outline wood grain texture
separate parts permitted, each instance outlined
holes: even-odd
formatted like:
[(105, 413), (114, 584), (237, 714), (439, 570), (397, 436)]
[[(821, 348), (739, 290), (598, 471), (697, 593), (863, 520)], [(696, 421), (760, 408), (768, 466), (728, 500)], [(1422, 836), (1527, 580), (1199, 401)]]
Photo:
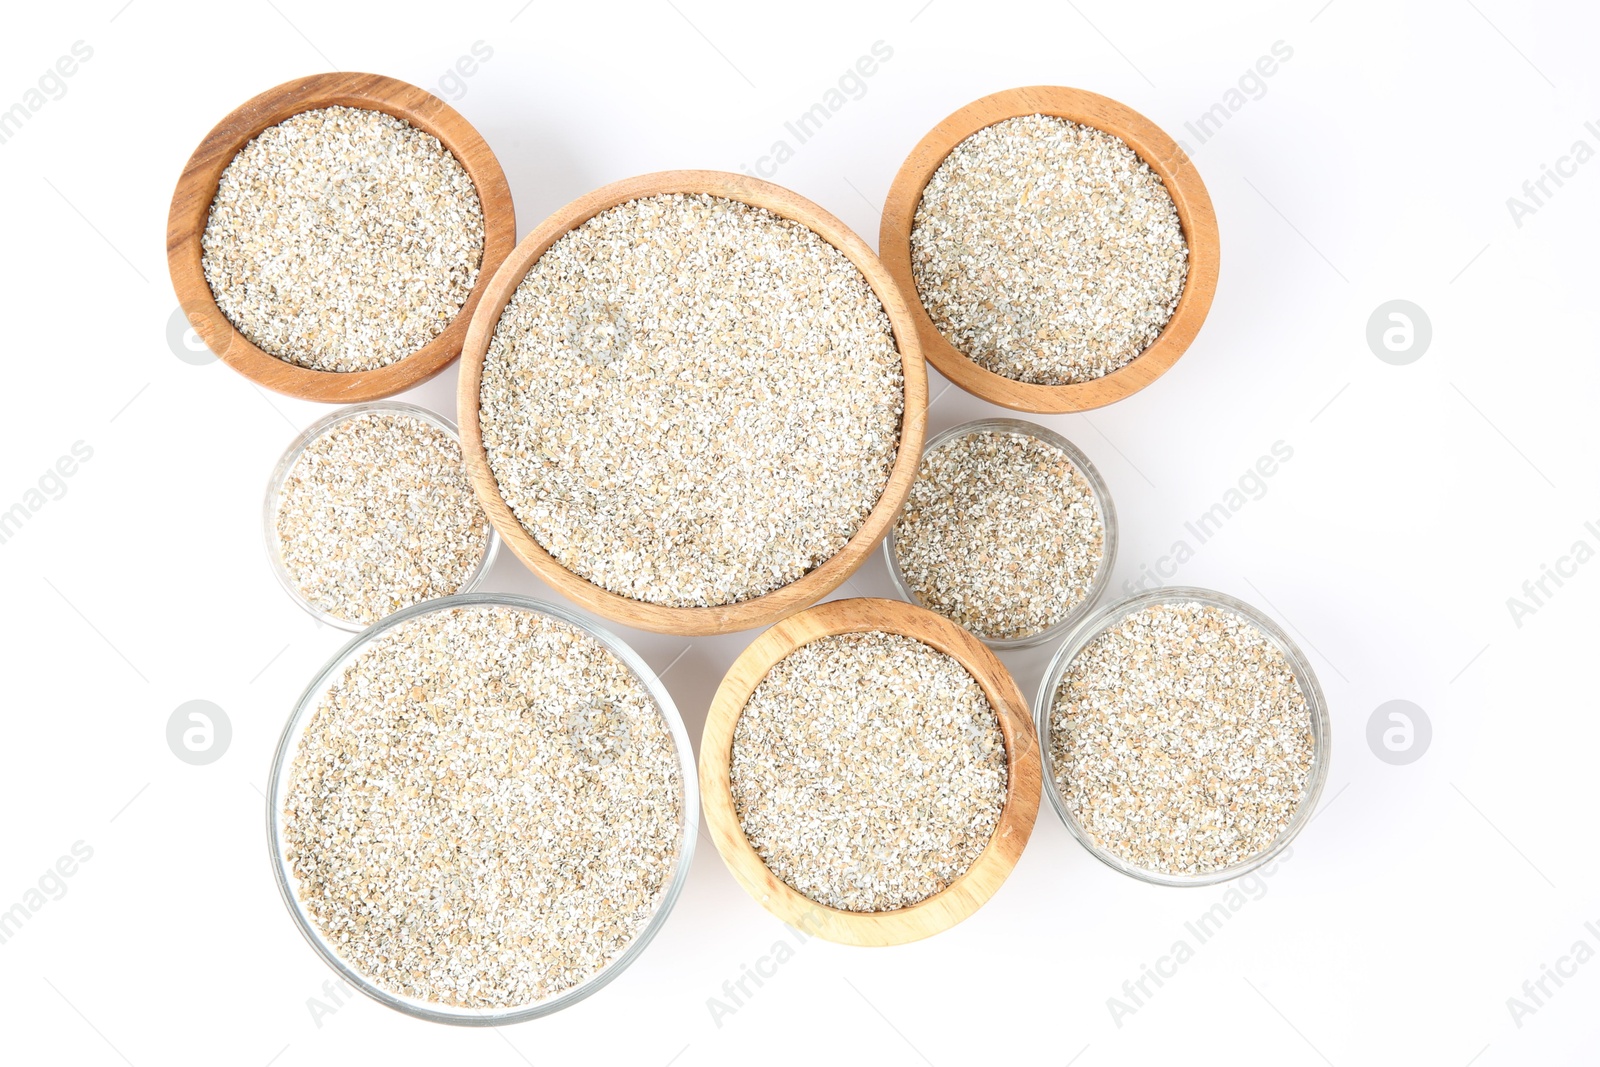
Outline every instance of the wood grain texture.
[[(887, 197), (881, 222), (879, 248), (883, 263), (907, 297), (925, 355), (942, 374), (970, 393), (1001, 406), (1032, 413), (1062, 413), (1091, 409), (1120, 400), (1148, 385), (1173, 365), (1193, 341), (1210, 309), (1218, 279), (1220, 248), (1216, 216), (1205, 186), (1187, 155), (1164, 131), (1140, 114), (1111, 99), (1087, 91), (1061, 87), (1039, 86), (1006, 90), (980, 99), (951, 114), (918, 143), (901, 167)], [(918, 297), (911, 262), (911, 227), (925, 187), (951, 150), (972, 134), (1004, 119), (1035, 114), (1056, 116), (1111, 133), (1125, 141), (1161, 179), (1175, 203), (1189, 251), (1187, 280), (1175, 313), (1155, 341), (1127, 365), (1094, 381), (1067, 385), (1047, 385), (1019, 382), (978, 366), (948, 341), (930, 318)]]
[[(869, 247), (833, 215), (788, 189), (743, 175), (712, 171), (672, 171), (644, 175), (613, 183), (575, 200), (547, 218), (521, 242), (496, 273), (474, 315), (462, 355), (458, 400), (461, 440), (469, 476), (494, 527), (516, 555), (559, 593), (614, 622), (651, 631), (691, 636), (718, 634), (767, 625), (828, 595), (860, 566), (881, 542), (908, 495), (919, 465), (926, 424), (927, 390), (926, 370), (910, 308), (901, 292)], [(524, 528), (502, 496), (484, 448), (479, 413), (484, 359), (500, 316), (530, 268), (559, 237), (601, 212), (632, 199), (672, 193), (711, 195), (754, 205), (805, 225), (846, 255), (865, 277), (886, 311), (901, 359), (904, 378), (904, 405), (897, 456), (884, 490), (859, 529), (834, 556), (790, 584), (749, 600), (710, 607), (673, 607), (644, 602), (613, 593), (566, 569)]]
[[(966, 919), (995, 894), (1016, 864), (1030, 836), (1038, 810), (1041, 786), (1041, 756), (1028, 704), (1005, 667), (987, 647), (963, 628), (925, 609), (899, 601), (863, 598), (828, 602), (782, 620), (759, 636), (731, 666), (713, 699), (704, 728), (699, 763), (702, 806), (713, 841), (736, 880), (768, 911), (805, 933), (841, 943), (866, 946), (901, 944), (933, 935)], [(959, 660), (977, 682), (997, 714), (1007, 749), (1008, 794), (993, 836), (970, 868), (943, 891), (907, 908), (882, 912), (850, 912), (817, 903), (784, 883), (768, 869), (744, 835), (731, 795), (730, 768), (734, 727), (751, 694), (777, 662), (804, 644), (824, 636), (880, 630), (911, 637)]]
[[(438, 373), (459, 355), (473, 312), (495, 272), (515, 244), (515, 221), (510, 189), (496, 157), (476, 130), (448, 104), (418, 87), (381, 75), (341, 72), (297, 78), (261, 93), (230, 113), (208, 134), (183, 168), (170, 205), (167, 233), (167, 259), (173, 286), (191, 326), (212, 351), (234, 369), (262, 386), (296, 398), (332, 403), (352, 403), (385, 398), (417, 384)], [(238, 332), (217, 305), (203, 272), (201, 242), (221, 175), (240, 149), (261, 131), (301, 112), (333, 105), (387, 112), (434, 136), (456, 157), (475, 185), (484, 215), (484, 248), (479, 273), (469, 298), (447, 328), (425, 347), (383, 368), (354, 372), (326, 372), (298, 366), (263, 351)]]

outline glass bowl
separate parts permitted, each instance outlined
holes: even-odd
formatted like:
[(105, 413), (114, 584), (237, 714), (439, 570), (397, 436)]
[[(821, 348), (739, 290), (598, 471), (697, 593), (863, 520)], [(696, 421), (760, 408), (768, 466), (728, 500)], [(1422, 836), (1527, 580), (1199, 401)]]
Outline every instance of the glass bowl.
[[(1082, 622), (1052, 658), (1035, 700), (1035, 723), (1042, 751), (1045, 790), (1063, 823), (1092, 855), (1118, 871), (1153, 884), (1169, 886), (1207, 886), (1232, 879), (1264, 865), (1280, 854), (1309, 822), (1326, 781), (1330, 759), (1331, 731), (1325, 697), (1305, 656), (1276, 623), (1250, 605), (1222, 593), (1194, 587), (1172, 587), (1149, 591), (1106, 605)], [(1072, 661), (1090, 642), (1129, 615), (1150, 606), (1193, 602), (1230, 611), (1250, 622), (1283, 654), (1308, 704), (1313, 740), (1312, 764), (1301, 800), (1283, 831), (1267, 848), (1233, 865), (1200, 874), (1176, 874), (1139, 867), (1097, 845), (1088, 831), (1079, 824), (1057, 786), (1051, 746), (1051, 713), (1055, 694)]]
[[(1114, 505), (1105, 482), (1091, 461), (1070, 441), (1046, 427), (1029, 421), (1010, 418), (987, 418), (964, 423), (937, 434), (927, 442), (922, 455), (924, 460), (942, 445), (958, 438), (981, 432), (1003, 433), (1032, 438), (1065, 454), (1090, 485), (1104, 530), (1102, 558), (1084, 598), (1056, 623), (1037, 633), (1014, 638), (990, 638), (974, 633), (988, 646), (997, 650), (1019, 649), (1039, 645), (1061, 635), (1081, 619), (1095, 604), (1109, 585), (1118, 545), (1118, 528)], [(936, 611), (913, 592), (900, 566), (896, 551), (898, 514), (884, 541), (884, 553), (892, 583), (898, 596), (911, 603)]]
[[(345, 631), (360, 632), (367, 624), (333, 615), (308, 600), (290, 575), (282, 557), (277, 529), (277, 514), (280, 492), (291, 470), (309, 444), (335, 427), (353, 418), (379, 412), (392, 412), (412, 415), (449, 434), (460, 446), (460, 438), (455, 424), (443, 416), (416, 405), (393, 401), (375, 401), (343, 408), (320, 419), (296, 436), (277, 463), (268, 481), (263, 509), (263, 533), (269, 564), (278, 582), (296, 604), (323, 623)], [(487, 537), (483, 555), (475, 569), (455, 594), (471, 593), (482, 585), (498, 553), (500, 542), (498, 535), (486, 517)]]
[[(696, 764), (684, 724), (667, 689), (642, 658), (616, 635), (571, 610), (514, 594), (463, 594), (426, 601), (397, 611), (369, 627), (340, 650), (311, 682), (298, 701), (281, 734), (270, 768), (266, 809), (269, 854), (277, 889), (298, 930), (322, 959), (352, 987), (395, 1010), (426, 1020), (468, 1026), (493, 1026), (524, 1021), (556, 1012), (598, 991), (636, 960), (664, 923), (688, 879), (698, 830), (699, 794)], [(658, 708), (672, 736), (683, 786), (677, 857), (674, 870), (647, 923), (613, 962), (585, 981), (541, 1002), (507, 1008), (481, 1009), (453, 1006), (396, 994), (377, 985), (342, 958), (304, 910), (298, 898), (298, 882), (287, 860), (280, 814), (301, 736), (327, 687), (384, 633), (413, 618), (459, 607), (480, 605), (506, 607), (541, 614), (568, 624), (589, 635), (615, 654), (642, 684)]]

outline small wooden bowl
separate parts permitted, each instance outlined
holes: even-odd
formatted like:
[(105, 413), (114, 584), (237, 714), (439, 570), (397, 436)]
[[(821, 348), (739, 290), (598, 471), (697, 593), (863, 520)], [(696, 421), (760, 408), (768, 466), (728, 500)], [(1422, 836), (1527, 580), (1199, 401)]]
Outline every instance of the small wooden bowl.
[[(918, 606), (891, 600), (863, 598), (824, 603), (785, 619), (761, 634), (732, 664), (710, 705), (702, 739), (699, 764), (701, 802), (713, 841), (736, 880), (768, 911), (803, 932), (840, 943), (870, 946), (908, 943), (948, 929), (972, 914), (998, 890), (1015, 865), (1031, 834), (1040, 801), (1041, 765), (1037, 738), (1027, 703), (1006, 668), (984, 644), (960, 626)], [(752, 693), (775, 664), (799, 647), (823, 636), (879, 630), (911, 637), (957, 659), (975, 679), (996, 712), (1007, 748), (1007, 797), (993, 836), (970, 868), (944, 890), (916, 904), (892, 911), (856, 912), (832, 908), (808, 898), (774, 875), (745, 837), (731, 794), (730, 767), (735, 725)]]
[[(214, 127), (191, 156), (180, 177), (170, 206), (167, 233), (168, 266), (174, 288), (189, 322), (209, 348), (234, 369), (262, 386), (301, 399), (333, 403), (363, 402), (388, 397), (432, 377), (459, 355), (473, 312), (494, 273), (515, 243), (515, 221), (509, 185), (495, 155), (474, 128), (452, 107), (419, 87), (380, 75), (344, 72), (314, 75), (285, 82), (245, 102)], [(265, 352), (243, 336), (219, 309), (203, 271), (201, 242), (222, 173), (240, 150), (260, 132), (297, 114), (334, 105), (387, 112), (434, 136), (456, 157), (475, 185), (484, 216), (484, 248), (478, 276), (468, 299), (447, 328), (424, 347), (387, 366), (367, 371), (331, 372), (301, 367)]]
[[(926, 356), (942, 374), (973, 395), (1005, 407), (1033, 413), (1062, 413), (1091, 409), (1120, 400), (1146, 386), (1171, 367), (1193, 341), (1207, 314), (1216, 289), (1220, 252), (1216, 215), (1205, 186), (1185, 152), (1152, 121), (1112, 99), (1082, 90), (1048, 85), (1007, 90), (980, 99), (951, 114), (916, 145), (900, 169), (887, 196), (881, 223), (879, 249), (885, 266), (906, 294)], [(980, 366), (951, 344), (932, 321), (921, 302), (912, 269), (911, 235), (915, 214), (927, 184), (950, 152), (968, 136), (1005, 119), (1036, 114), (1051, 115), (1096, 128), (1123, 139), (1160, 178), (1175, 203), (1188, 247), (1188, 274), (1177, 309), (1155, 341), (1124, 367), (1092, 381), (1062, 386), (1017, 382)]]
[[(468, 474), (493, 525), (515, 554), (558, 592), (616, 623), (653, 631), (688, 636), (713, 635), (768, 625), (826, 596), (845, 581), (876, 549), (900, 511), (917, 473), (926, 426), (927, 388), (926, 370), (910, 308), (897, 285), (868, 246), (833, 215), (798, 194), (774, 184), (738, 174), (714, 171), (667, 171), (625, 179), (586, 194), (552, 214), (522, 240), (494, 276), (474, 314), (462, 354), (458, 401), (459, 425)], [(886, 487), (859, 529), (833, 557), (789, 584), (745, 601), (709, 607), (671, 607), (618, 595), (565, 568), (526, 530), (503, 498), (484, 449), (479, 412), (484, 359), (500, 317), (529, 270), (557, 239), (601, 212), (631, 200), (665, 194), (707, 194), (760, 207), (804, 225), (844, 253), (865, 277), (889, 317), (904, 374), (904, 400), (898, 451)]]

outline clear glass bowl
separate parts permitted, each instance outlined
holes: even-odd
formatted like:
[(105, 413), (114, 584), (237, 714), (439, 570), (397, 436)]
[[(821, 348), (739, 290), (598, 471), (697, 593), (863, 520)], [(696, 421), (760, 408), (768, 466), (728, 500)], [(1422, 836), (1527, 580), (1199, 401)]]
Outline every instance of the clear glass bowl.
[[(268, 481), (263, 510), (264, 543), (272, 571), (281, 586), (302, 609), (324, 623), (349, 632), (360, 632), (367, 624), (333, 615), (308, 600), (290, 575), (282, 557), (277, 529), (277, 509), (281, 490), (290, 471), (310, 443), (335, 427), (353, 418), (377, 412), (392, 412), (412, 415), (449, 434), (459, 445), (460, 441), (456, 425), (445, 417), (416, 405), (393, 401), (375, 401), (343, 408), (328, 415), (309, 426), (295, 438), (279, 460)], [(466, 581), (454, 594), (471, 593), (482, 585), (499, 551), (500, 539), (486, 517), (487, 536), (483, 556)]]
[[(1063, 823), (1092, 855), (1118, 871), (1150, 883), (1169, 886), (1205, 886), (1236, 878), (1269, 862), (1286, 848), (1313, 816), (1328, 774), (1331, 742), (1331, 731), (1325, 697), (1304, 654), (1274, 622), (1252, 606), (1222, 593), (1195, 587), (1171, 587), (1146, 592), (1106, 605), (1082, 622), (1052, 658), (1035, 700), (1035, 723), (1042, 751), (1045, 790)], [(1050, 738), (1051, 716), (1055, 693), (1072, 661), (1091, 641), (1132, 613), (1151, 606), (1192, 602), (1228, 610), (1248, 620), (1283, 653), (1307, 702), (1313, 737), (1312, 763), (1304, 793), (1287, 826), (1266, 849), (1234, 865), (1201, 874), (1176, 874), (1139, 867), (1099, 846), (1073, 816), (1057, 785)]]
[[(1065, 454), (1090, 485), (1104, 530), (1102, 559), (1084, 598), (1061, 619), (1042, 631), (1016, 638), (988, 638), (981, 634), (974, 634), (991, 648), (999, 650), (1025, 648), (1044, 643), (1062, 634), (1076, 623), (1094, 606), (1109, 584), (1118, 545), (1118, 526), (1114, 506), (1106, 484), (1093, 464), (1076, 446), (1060, 435), (1037, 423), (1011, 418), (989, 418), (964, 423), (937, 434), (926, 443), (923, 453), (924, 459), (940, 446), (958, 438), (981, 432), (1004, 433), (1033, 438)], [(896, 552), (898, 516), (884, 540), (884, 552), (891, 580), (898, 596), (911, 603), (936, 611), (913, 592), (901, 568)]]
[[(266, 807), (269, 852), (277, 888), (299, 931), (318, 954), (352, 987), (395, 1010), (432, 1021), (471, 1026), (492, 1026), (524, 1021), (556, 1012), (596, 992), (634, 962), (663, 925), (689, 876), (698, 829), (699, 800), (697, 770), (686, 730), (668, 690), (636, 652), (608, 630), (566, 608), (511, 594), (463, 594), (428, 601), (399, 610), (371, 626), (343, 647), (315, 677), (297, 702), (281, 734), (270, 769)], [(683, 789), (676, 867), (647, 924), (613, 962), (586, 981), (542, 1002), (501, 1009), (476, 1009), (457, 1007), (400, 995), (385, 990), (347, 963), (317, 928), (298, 900), (298, 883), (287, 861), (280, 813), (301, 736), (328, 685), (382, 634), (415, 617), (459, 607), (479, 605), (503, 606), (541, 614), (569, 624), (596, 639), (616, 655), (639, 680), (654, 701), (670, 731), (677, 754)]]

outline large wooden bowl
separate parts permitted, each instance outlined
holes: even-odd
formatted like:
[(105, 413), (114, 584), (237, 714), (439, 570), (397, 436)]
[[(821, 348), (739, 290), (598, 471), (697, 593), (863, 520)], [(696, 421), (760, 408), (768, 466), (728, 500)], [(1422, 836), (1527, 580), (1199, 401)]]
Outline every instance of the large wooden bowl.
[[(515, 554), (558, 592), (614, 622), (652, 631), (690, 636), (718, 634), (767, 625), (823, 598), (844, 582), (880, 544), (908, 495), (918, 468), (925, 431), (927, 398), (926, 370), (910, 308), (898, 287), (868, 246), (832, 214), (788, 189), (744, 175), (713, 171), (668, 171), (626, 179), (593, 191), (558, 210), (524, 238), (496, 273), (475, 312), (462, 355), (458, 400), (461, 441), (469, 476), (493, 525)], [(845, 254), (866, 278), (889, 318), (904, 373), (904, 399), (898, 450), (887, 484), (859, 529), (833, 557), (789, 584), (748, 600), (719, 606), (675, 607), (645, 602), (614, 593), (567, 569), (530, 534), (503, 498), (483, 444), (479, 412), (484, 359), (501, 315), (531, 267), (557, 239), (603, 211), (631, 200), (665, 194), (707, 194), (760, 207), (804, 225)]]
[[(841, 943), (869, 946), (899, 944), (921, 939), (958, 924), (991, 898), (1013, 869), (1031, 834), (1040, 801), (1041, 764), (1038, 744), (1028, 705), (1006, 668), (986, 646), (962, 627), (921, 607), (897, 601), (864, 598), (828, 602), (789, 617), (761, 634), (731, 666), (713, 699), (704, 728), (699, 760), (701, 802), (713, 841), (736, 880), (769, 912), (805, 933)], [(997, 714), (1007, 750), (1007, 797), (994, 833), (971, 867), (942, 891), (918, 903), (893, 911), (857, 912), (832, 908), (806, 897), (773, 874), (746, 838), (734, 806), (729, 778), (734, 728), (749, 698), (773, 666), (798, 647), (824, 636), (871, 631), (889, 632), (914, 638), (958, 660), (977, 682)]]
[[(427, 91), (399, 80), (372, 74), (340, 72), (295, 79), (263, 92), (231, 112), (204, 139), (184, 167), (171, 202), (167, 231), (167, 258), (173, 286), (189, 322), (208, 347), (234, 369), (262, 386), (301, 399), (333, 403), (365, 402), (390, 396), (432, 377), (459, 355), (473, 312), (493, 274), (515, 243), (515, 221), (509, 185), (495, 156), (478, 132), (453, 108)], [(475, 185), (484, 216), (484, 248), (478, 276), (468, 299), (446, 329), (425, 346), (385, 367), (366, 371), (330, 372), (301, 367), (263, 351), (240, 333), (218, 307), (203, 271), (201, 242), (222, 173), (240, 150), (260, 132), (297, 114), (334, 105), (386, 112), (434, 136), (455, 156)]]
[[(950, 115), (920, 141), (902, 165), (887, 196), (881, 223), (879, 251), (885, 266), (907, 296), (926, 357), (945, 376), (969, 392), (998, 405), (1033, 413), (1061, 413), (1091, 409), (1119, 400), (1147, 386), (1174, 364), (1195, 338), (1210, 308), (1217, 284), (1220, 250), (1215, 212), (1202, 180), (1184, 151), (1167, 134), (1144, 116), (1109, 98), (1080, 89), (1038, 86), (1008, 90), (979, 99)], [(1055, 116), (1110, 133), (1124, 140), (1160, 178), (1177, 208), (1189, 255), (1187, 279), (1177, 309), (1156, 340), (1126, 366), (1092, 381), (1065, 385), (1026, 383), (1003, 376), (974, 363), (942, 334), (921, 303), (912, 270), (911, 235), (915, 215), (927, 184), (950, 152), (968, 136), (1005, 119), (1036, 114)]]

